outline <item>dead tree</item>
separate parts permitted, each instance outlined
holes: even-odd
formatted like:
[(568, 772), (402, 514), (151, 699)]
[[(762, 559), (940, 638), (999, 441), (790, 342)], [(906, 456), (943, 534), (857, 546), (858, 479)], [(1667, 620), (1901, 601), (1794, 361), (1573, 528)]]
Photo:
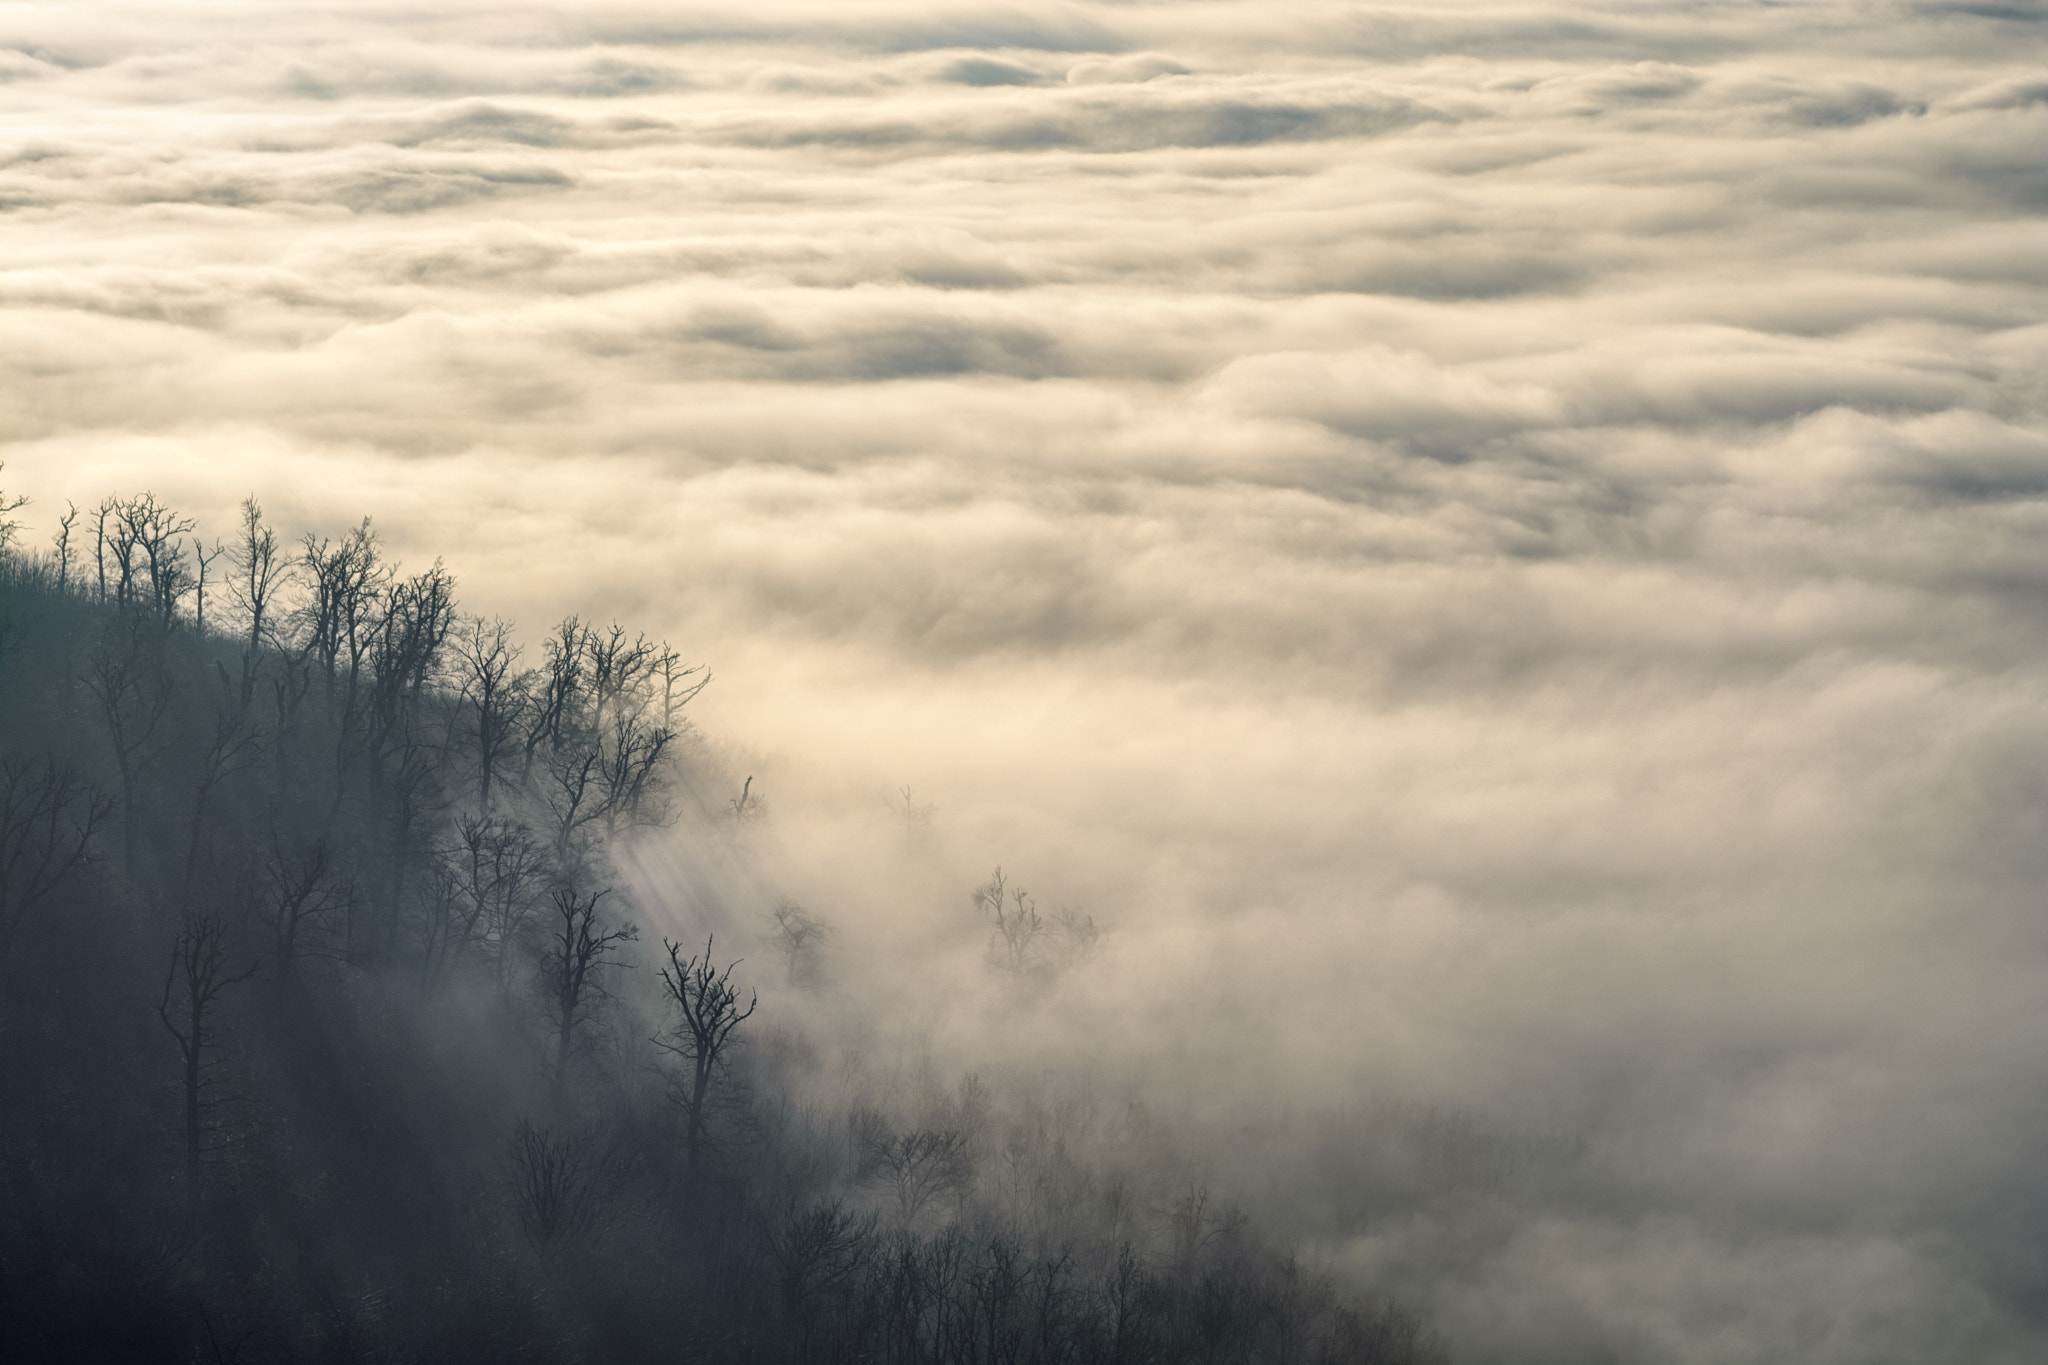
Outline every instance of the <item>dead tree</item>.
[(580, 898), (573, 888), (561, 887), (552, 896), (556, 919), (542, 966), (544, 979), (550, 995), (556, 1046), (551, 1084), (554, 1109), (559, 1115), (566, 1075), (578, 1028), (585, 1022), (596, 1003), (607, 995), (602, 982), (593, 974), (610, 962), (617, 944), (637, 939), (637, 928), (630, 924), (608, 929), (597, 918), (597, 906), (610, 889)]
[(249, 979), (257, 971), (254, 963), (241, 973), (228, 974), (229, 945), (226, 924), (220, 917), (208, 915), (189, 919), (175, 941), (157, 1012), (162, 1025), (177, 1043), (183, 1063), (184, 1122), (188, 1187), (191, 1198), (197, 1199), (204, 1142), (203, 1116), (215, 1078), (207, 1074), (206, 1054), (213, 1040), (213, 1021), (221, 996), (231, 987)]
[(57, 584), (60, 594), (68, 591), (72, 556), (72, 535), (80, 512), (75, 504), (67, 501), (67, 513), (58, 521), (59, 528), (53, 539), (58, 579)]
[(684, 1111), (686, 1122), (685, 1161), (685, 1203), (694, 1210), (699, 1196), (708, 1102), (713, 1082), (728, 1063), (736, 1029), (754, 1012), (759, 998), (754, 992), (743, 1010), (738, 1003), (739, 988), (730, 979), (738, 959), (720, 971), (712, 962), (712, 938), (708, 936), (704, 955), (682, 959), (681, 945), (664, 940), (669, 965), (661, 970), (662, 981), (678, 1016), (667, 1034), (654, 1037), (655, 1044), (686, 1062), (689, 1068), (682, 1076), (671, 1078), (671, 1093)]
[(0, 1005), (4, 1005), (14, 943), (24, 921), (86, 858), (94, 835), (112, 813), (112, 801), (51, 758), (38, 765), (0, 759)]
[(206, 548), (203, 541), (195, 538), (193, 548), (193, 557), (197, 570), (193, 587), (194, 595), (194, 633), (203, 638), (205, 634), (205, 615), (208, 577), (212, 567), (223, 555), (226, 547), (217, 540), (210, 553)]

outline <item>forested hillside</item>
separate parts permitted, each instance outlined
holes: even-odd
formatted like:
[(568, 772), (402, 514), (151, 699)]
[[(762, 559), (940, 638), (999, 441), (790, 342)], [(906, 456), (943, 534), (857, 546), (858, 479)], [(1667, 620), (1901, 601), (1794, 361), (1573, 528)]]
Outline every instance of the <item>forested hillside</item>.
[[(368, 521), (343, 535), (286, 540), (250, 500), (238, 527), (205, 529), (144, 493), (73, 511), (48, 549), (23, 545), (0, 497), (0, 1320), (0, 1354), (16, 1360), (379, 1361), (1399, 1362), (1438, 1358), (1416, 1323), (1392, 1304), (1349, 1300), (1165, 1157), (1173, 1138), (1142, 1110), (1088, 1116), (963, 1075), (834, 1076), (774, 1018), (776, 1001), (816, 989), (827, 926), (793, 903), (717, 908), (624, 874), (621, 859), (650, 841), (676, 841), (731, 860), (753, 795), (696, 740), (687, 708), (711, 677), (701, 662), (625, 626), (572, 619), (533, 635), (460, 611), (450, 570), (392, 564)], [(987, 921), (991, 986), (1042, 979), (1089, 948), (1093, 921), (1047, 914), (997, 877), (959, 897)], [(755, 915), (775, 952), (713, 935), (736, 914)]]

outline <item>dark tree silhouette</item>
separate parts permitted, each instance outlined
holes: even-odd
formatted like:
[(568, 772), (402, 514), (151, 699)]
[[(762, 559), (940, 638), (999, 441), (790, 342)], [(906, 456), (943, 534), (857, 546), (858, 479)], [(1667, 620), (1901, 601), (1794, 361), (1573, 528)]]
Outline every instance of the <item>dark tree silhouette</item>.
[(572, 887), (559, 887), (552, 895), (555, 920), (542, 967), (542, 978), (547, 988), (556, 1043), (551, 1081), (554, 1110), (562, 1110), (563, 1090), (577, 1031), (586, 1021), (596, 1001), (606, 997), (603, 985), (596, 974), (612, 962), (616, 946), (637, 939), (637, 928), (630, 924), (608, 929), (597, 918), (597, 907), (609, 888), (581, 898)]
[(15, 940), (27, 917), (72, 874), (87, 856), (94, 836), (112, 812), (112, 802), (51, 757), (38, 764), (0, 757), (0, 1008), (5, 1006)]
[(739, 1004), (740, 988), (730, 980), (738, 959), (719, 970), (712, 959), (713, 938), (708, 935), (704, 954), (682, 959), (681, 945), (663, 940), (669, 964), (661, 969), (661, 978), (676, 1017), (668, 1034), (656, 1036), (656, 1044), (684, 1061), (689, 1069), (671, 1082), (671, 1091), (686, 1115), (686, 1197), (693, 1206), (700, 1196), (708, 1102), (714, 1080), (727, 1063), (737, 1028), (755, 1012), (759, 996), (752, 992), (744, 1009)]
[(230, 988), (251, 978), (257, 970), (254, 963), (240, 973), (228, 973), (228, 928), (221, 918), (208, 915), (188, 919), (175, 941), (156, 1012), (163, 1027), (177, 1043), (183, 1064), (184, 1125), (187, 1179), (190, 1196), (196, 1200), (200, 1186), (204, 1134), (203, 1115), (215, 1079), (206, 1073), (206, 1054), (214, 1040), (213, 1019), (221, 996)]

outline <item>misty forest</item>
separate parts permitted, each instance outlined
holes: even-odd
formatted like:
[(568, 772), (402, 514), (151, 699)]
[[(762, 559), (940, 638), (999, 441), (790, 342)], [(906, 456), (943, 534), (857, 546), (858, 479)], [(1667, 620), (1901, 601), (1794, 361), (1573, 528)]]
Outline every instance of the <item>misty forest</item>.
[[(4, 953), (4, 1125), (0, 1139), (0, 1353), (19, 1360), (346, 1361), (1422, 1362), (1440, 1356), (1400, 1304), (1345, 1291), (1249, 1219), (1169, 1117), (1082, 1088), (938, 1071), (915, 1055), (863, 1055), (858, 1033), (820, 1037), (790, 1001), (832, 989), (834, 924), (794, 901), (744, 897), (753, 785), (706, 762), (686, 709), (712, 675), (670, 646), (616, 624), (563, 620), (529, 650), (507, 621), (463, 614), (450, 571), (391, 563), (368, 521), (336, 537), (285, 542), (252, 497), (221, 539), (145, 492), (68, 513), (52, 553), (30, 554), (0, 522), (0, 953)], [(1085, 911), (1040, 905), (1000, 869), (957, 899), (986, 941), (989, 1010), (1057, 987), (1104, 932)], [(650, 891), (628, 872), (638, 841), (693, 844), (725, 875), (694, 888)]]

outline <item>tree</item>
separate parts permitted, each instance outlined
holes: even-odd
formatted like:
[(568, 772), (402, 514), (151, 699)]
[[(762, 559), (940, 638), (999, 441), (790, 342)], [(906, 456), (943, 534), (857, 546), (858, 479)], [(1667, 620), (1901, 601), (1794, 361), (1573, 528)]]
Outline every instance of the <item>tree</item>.
[(991, 959), (998, 969), (1014, 976), (1023, 976), (1040, 963), (1038, 941), (1048, 931), (1034, 901), (1024, 889), (1009, 887), (1003, 870), (998, 865), (989, 881), (973, 892), (974, 904), (991, 920)]
[(730, 980), (739, 959), (719, 971), (712, 959), (713, 938), (708, 936), (704, 954), (683, 960), (680, 945), (663, 939), (669, 965), (661, 969), (661, 979), (677, 1017), (667, 1035), (657, 1035), (653, 1042), (688, 1064), (688, 1072), (673, 1081), (671, 1092), (685, 1112), (686, 1201), (693, 1209), (699, 1196), (708, 1099), (713, 1081), (727, 1065), (736, 1030), (753, 1013), (758, 1003), (758, 993), (752, 993), (744, 1010), (738, 1005), (739, 987)]
[(137, 798), (140, 780), (149, 766), (162, 754), (169, 742), (160, 732), (174, 696), (176, 680), (163, 659), (161, 637), (147, 617), (124, 616), (108, 623), (111, 637), (91, 656), (86, 683), (98, 705), (121, 786), (123, 874), (132, 881), (137, 876), (140, 822)]
[(460, 700), (470, 715), (470, 732), (477, 768), (478, 810), (487, 815), (491, 812), (494, 784), (500, 765), (513, 751), (519, 719), (525, 708), (525, 677), (517, 668), (521, 649), (511, 641), (512, 626), (501, 617), (488, 620), (473, 618), (455, 645), (455, 666), (460, 687)]
[[(27, 505), (30, 499), (24, 495), (9, 496), (0, 489), (0, 555), (5, 555), (10, 549), (21, 524), (10, 515)], [(68, 517), (64, 523), (67, 532), (70, 524)], [(4, 462), (0, 462), (0, 471), (4, 471)]]
[[(111, 600), (122, 615), (136, 614), (166, 633), (175, 625), (178, 604), (195, 586), (184, 564), (183, 536), (193, 531), (195, 523), (157, 502), (153, 494), (145, 493), (132, 498), (107, 498), (95, 511), (96, 558), (100, 599)], [(108, 578), (110, 568), (114, 577), (110, 588)]]
[(772, 913), (775, 929), (772, 939), (775, 949), (784, 960), (787, 984), (795, 986), (815, 987), (822, 973), (822, 953), (832, 936), (831, 925), (822, 917), (808, 910), (793, 900), (785, 899), (779, 902)]
[(94, 835), (112, 812), (112, 801), (51, 758), (38, 765), (0, 758), (0, 1003), (5, 1000), (14, 942), (24, 921), (86, 858)]
[(227, 975), (229, 952), (226, 923), (215, 915), (188, 918), (175, 941), (157, 1010), (159, 1020), (178, 1045), (183, 1064), (184, 1121), (188, 1191), (195, 1202), (198, 1196), (203, 1142), (203, 1115), (214, 1078), (206, 1074), (206, 1053), (214, 1039), (212, 1019), (221, 996), (231, 987), (249, 979), (257, 971), (254, 963), (241, 973)]
[(465, 814), (456, 821), (456, 845), (442, 855), (454, 874), (459, 903), (459, 943), (450, 942), (449, 949), (468, 944), (488, 955), (493, 979), (502, 991), (508, 989), (513, 950), (536, 909), (537, 886), (548, 870), (546, 851), (527, 827), (504, 819)]
[(511, 1198), (521, 1227), (535, 1247), (544, 1250), (588, 1232), (596, 1219), (598, 1198), (608, 1162), (593, 1156), (590, 1140), (573, 1135), (557, 1137), (523, 1118), (518, 1125), (506, 1162)]
[(276, 531), (264, 523), (261, 506), (252, 494), (243, 501), (236, 540), (228, 548), (228, 594), (245, 621), (239, 702), (245, 712), (251, 706), (265, 646), (275, 643), (273, 617), (278, 594), (290, 582), (296, 566), (282, 554)]
[(273, 953), (280, 978), (289, 979), (306, 933), (316, 928), (334, 906), (338, 891), (330, 871), (327, 841), (317, 839), (302, 856), (289, 856), (274, 838), (265, 867), (267, 894), (260, 904), (259, 917), (271, 932)]
[(223, 694), (208, 743), (201, 756), (189, 815), (187, 848), (180, 888), (189, 895), (197, 868), (209, 803), (217, 788), (229, 778), (256, 765), (263, 753), (259, 737), (248, 726), (247, 706), (238, 704), (224, 665), (218, 670)]
[(605, 996), (602, 982), (593, 974), (610, 962), (617, 944), (637, 939), (637, 928), (631, 924), (609, 929), (597, 919), (597, 905), (609, 892), (609, 888), (581, 898), (571, 886), (555, 889), (552, 899), (556, 919), (542, 966), (542, 975), (549, 994), (556, 1045), (551, 1084), (554, 1109), (560, 1113), (567, 1069), (578, 1027), (585, 1022), (595, 1002)]
[(972, 1186), (974, 1171), (972, 1144), (965, 1134), (954, 1128), (923, 1128), (896, 1133), (879, 1114), (869, 1109), (855, 1112), (851, 1124), (860, 1173), (867, 1179), (881, 1179), (893, 1195), (899, 1227), (913, 1229), (925, 1209), (936, 1199), (946, 1194), (963, 1192)]

